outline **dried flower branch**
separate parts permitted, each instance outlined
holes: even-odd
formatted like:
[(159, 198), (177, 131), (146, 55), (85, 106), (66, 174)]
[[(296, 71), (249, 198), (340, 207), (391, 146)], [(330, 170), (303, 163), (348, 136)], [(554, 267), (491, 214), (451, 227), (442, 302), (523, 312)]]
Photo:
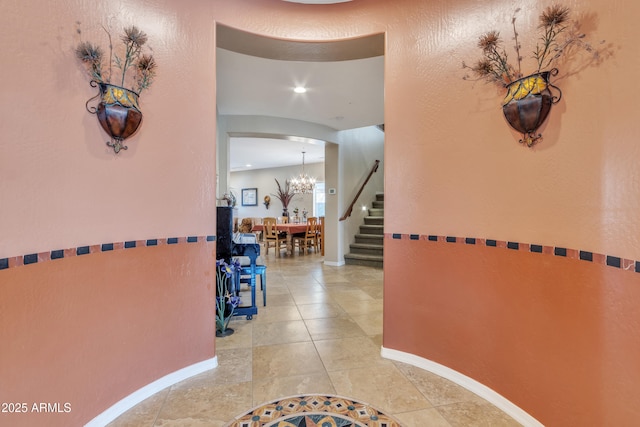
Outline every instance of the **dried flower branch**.
[(151, 85), (156, 74), (157, 64), (152, 55), (142, 53), (143, 47), (149, 39), (147, 35), (134, 26), (124, 28), (124, 32), (120, 39), (124, 44), (124, 52), (123, 57), (113, 52), (113, 46), (111, 40), (111, 34), (106, 30), (109, 40), (109, 71), (106, 76), (103, 71), (103, 64), (106, 60), (101, 49), (88, 42), (80, 42), (76, 49), (76, 56), (84, 63), (91, 78), (99, 83), (111, 83), (112, 74), (110, 66), (114, 65), (121, 71), (121, 86), (125, 87), (127, 72), (132, 66), (136, 71), (130, 88), (139, 93)]
[(157, 64), (154, 59), (151, 55), (143, 55), (139, 60), (137, 65), (137, 69), (136, 80), (138, 85), (137, 90), (139, 93), (144, 89), (151, 85), (155, 76)]
[[(538, 64), (537, 72), (550, 67), (554, 60), (559, 58), (562, 53), (557, 42), (558, 36), (566, 30), (569, 17), (569, 8), (556, 5), (552, 5), (545, 10), (540, 17), (541, 22), (540, 26), (543, 30), (543, 34), (541, 38), (542, 45), (536, 44), (536, 50), (532, 56), (537, 60)], [(572, 39), (567, 39), (563, 43), (565, 46), (568, 42), (573, 43)], [(549, 58), (547, 57), (554, 52), (556, 53)]]
[(290, 189), (290, 184), (289, 180), (285, 180), (285, 188), (283, 189), (277, 179), (275, 179), (277, 186), (277, 193), (273, 194), (276, 198), (280, 200), (283, 206), (283, 209), (286, 209), (293, 198), (295, 194), (291, 188)]
[[(542, 34), (531, 56), (537, 63), (536, 73), (549, 70), (573, 47), (587, 51), (597, 58), (598, 52), (593, 50), (590, 44), (584, 40), (585, 35), (579, 32), (577, 23), (570, 17), (570, 9), (564, 6), (553, 5), (546, 8), (539, 17)], [(478, 46), (482, 51), (482, 58), (472, 66), (462, 63), (463, 68), (469, 69), (476, 78), (465, 75), (462, 79), (469, 80), (483, 80), (505, 86), (513, 81), (523, 77), (521, 65), (522, 59), (520, 52), (521, 47), (516, 26), (516, 13), (521, 9), (516, 9), (512, 21), (515, 45), (517, 68), (508, 63), (508, 55), (503, 47), (499, 32), (492, 30), (481, 35), (478, 42)]]
[(90, 42), (81, 42), (77, 47), (75, 51), (76, 53), (76, 57), (85, 64), (92, 79), (99, 81), (103, 81), (102, 72), (102, 65), (103, 53), (100, 47), (92, 45)]

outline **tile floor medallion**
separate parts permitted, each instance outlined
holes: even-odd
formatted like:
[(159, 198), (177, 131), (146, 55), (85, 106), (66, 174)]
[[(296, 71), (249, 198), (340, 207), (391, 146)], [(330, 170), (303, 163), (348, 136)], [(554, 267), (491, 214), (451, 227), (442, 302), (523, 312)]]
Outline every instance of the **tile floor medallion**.
[(401, 427), (399, 423), (383, 413), (367, 404), (355, 401), (344, 397), (324, 395), (304, 395), (284, 398), (262, 405), (239, 417), (226, 427)]

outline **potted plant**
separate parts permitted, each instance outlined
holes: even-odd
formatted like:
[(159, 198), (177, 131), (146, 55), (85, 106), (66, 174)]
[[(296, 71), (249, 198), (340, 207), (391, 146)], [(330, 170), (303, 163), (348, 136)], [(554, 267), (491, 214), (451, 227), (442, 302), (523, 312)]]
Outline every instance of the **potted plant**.
[(281, 201), (283, 208), (283, 216), (288, 217), (288, 206), (295, 194), (293, 190), (291, 189), (289, 180), (286, 180), (284, 190), (277, 179), (275, 179), (277, 186), (277, 190), (276, 194), (273, 194), (277, 199)]
[[(482, 51), (482, 58), (470, 66), (463, 62), (463, 68), (469, 69), (475, 76), (477, 80), (481, 79), (491, 83), (495, 83), (506, 89), (506, 95), (502, 103), (503, 111), (505, 118), (512, 128), (522, 133), (524, 137), (519, 141), (531, 147), (543, 136), (535, 132), (542, 125), (550, 111), (552, 105), (560, 101), (562, 94), (559, 88), (549, 82), (550, 77), (559, 74), (556, 65), (560, 59), (580, 49), (590, 53), (596, 59), (600, 53), (584, 40), (585, 35), (578, 31), (578, 25), (570, 16), (570, 8), (553, 4), (546, 8), (539, 17), (541, 34), (531, 56), (537, 65), (531, 73), (523, 74), (522, 67), (521, 45), (515, 23), (515, 14), (512, 20), (516, 57), (515, 66), (511, 63), (498, 31), (492, 30), (481, 35), (477, 45)], [(472, 79), (467, 74), (463, 79)], [(554, 95), (550, 89), (557, 91)]]
[(241, 303), (240, 297), (236, 296), (229, 290), (234, 286), (230, 284), (230, 280), (234, 280), (234, 274), (240, 271), (240, 264), (237, 260), (228, 265), (224, 259), (216, 260), (216, 281), (217, 285), (216, 302), (216, 337), (223, 337), (233, 334), (234, 330), (228, 327), (229, 321), (233, 317), (235, 308)]
[[(128, 149), (122, 142), (136, 132), (142, 120), (142, 114), (139, 107), (139, 94), (151, 85), (155, 76), (157, 65), (152, 55), (143, 53), (143, 47), (147, 41), (147, 35), (134, 26), (124, 28), (123, 34), (120, 39), (124, 44), (122, 53), (114, 52), (109, 32), (109, 55), (106, 59), (102, 49), (98, 46), (86, 41), (79, 43), (75, 50), (76, 56), (85, 67), (91, 79), (90, 86), (99, 88), (99, 94), (87, 101), (86, 108), (90, 113), (96, 114), (103, 129), (111, 136), (112, 141), (106, 143), (117, 153), (122, 149)], [(88, 107), (89, 102), (100, 96), (100, 101), (97, 107)], [(112, 80), (116, 81), (114, 69), (120, 71), (119, 85), (112, 84)], [(127, 80), (127, 73), (130, 69), (132, 72)]]

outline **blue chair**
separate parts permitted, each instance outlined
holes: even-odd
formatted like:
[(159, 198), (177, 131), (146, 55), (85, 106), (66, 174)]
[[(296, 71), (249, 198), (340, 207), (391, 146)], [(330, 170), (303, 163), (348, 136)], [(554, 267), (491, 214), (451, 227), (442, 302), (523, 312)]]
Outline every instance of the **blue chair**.
[[(247, 320), (251, 320), (253, 315), (257, 314), (255, 278), (256, 276), (255, 272), (256, 260), (260, 252), (260, 246), (256, 243), (238, 243), (234, 242), (232, 249), (232, 256), (234, 261), (236, 260), (240, 262), (240, 270), (234, 276), (233, 284), (235, 295), (240, 295), (240, 283), (248, 283), (251, 291), (251, 306), (244, 305), (236, 307), (234, 312), (234, 316), (240, 316), (245, 315)], [(243, 278), (243, 270), (249, 273), (248, 276)], [(247, 264), (246, 271), (242, 265), (243, 260)]]
[(240, 234), (235, 240), (234, 249), (234, 255), (233, 259), (239, 261), (240, 265), (240, 269), (239, 274), (236, 274), (235, 287), (236, 293), (239, 293), (241, 283), (246, 283), (251, 287), (252, 297), (252, 306), (255, 307), (255, 292), (256, 276), (260, 275), (261, 289), (263, 292), (263, 305), (266, 306), (266, 266), (259, 256), (260, 252), (260, 246), (256, 243), (237, 243), (251, 241), (255, 242), (255, 235)]
[[(266, 266), (262, 264), (256, 264), (254, 268), (254, 274), (260, 276), (261, 289), (263, 293), (263, 306), (266, 306)], [(241, 276), (251, 276), (252, 272), (250, 266), (241, 266)], [(255, 283), (255, 278), (252, 282)], [(241, 281), (243, 280), (241, 277)]]

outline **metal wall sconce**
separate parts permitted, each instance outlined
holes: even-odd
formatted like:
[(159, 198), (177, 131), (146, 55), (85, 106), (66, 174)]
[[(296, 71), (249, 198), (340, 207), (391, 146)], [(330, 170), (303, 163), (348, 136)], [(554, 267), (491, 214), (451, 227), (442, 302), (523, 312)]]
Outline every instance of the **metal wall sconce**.
[[(563, 95), (560, 89), (549, 82), (549, 75), (557, 76), (558, 70), (554, 68), (553, 70), (538, 73), (519, 79), (507, 85), (507, 93), (502, 106), (505, 118), (512, 128), (524, 135), (520, 142), (530, 147), (543, 136), (536, 133), (538, 128), (543, 124), (549, 113), (552, 105), (558, 103)], [(550, 88), (557, 90), (559, 95), (555, 96), (551, 93)]]
[[(104, 83), (100, 83), (93, 80), (90, 83), (92, 87), (99, 87), (99, 93), (88, 101), (86, 107), (89, 112), (97, 115), (100, 124), (106, 133), (111, 137), (111, 141), (107, 141), (106, 144), (114, 149), (115, 153), (119, 153), (121, 149), (125, 150), (129, 148), (122, 143), (137, 131), (141, 123), (143, 116), (139, 108), (138, 102), (139, 94), (131, 90), (122, 87)], [(100, 96), (100, 101), (97, 107), (89, 107), (88, 102)]]

